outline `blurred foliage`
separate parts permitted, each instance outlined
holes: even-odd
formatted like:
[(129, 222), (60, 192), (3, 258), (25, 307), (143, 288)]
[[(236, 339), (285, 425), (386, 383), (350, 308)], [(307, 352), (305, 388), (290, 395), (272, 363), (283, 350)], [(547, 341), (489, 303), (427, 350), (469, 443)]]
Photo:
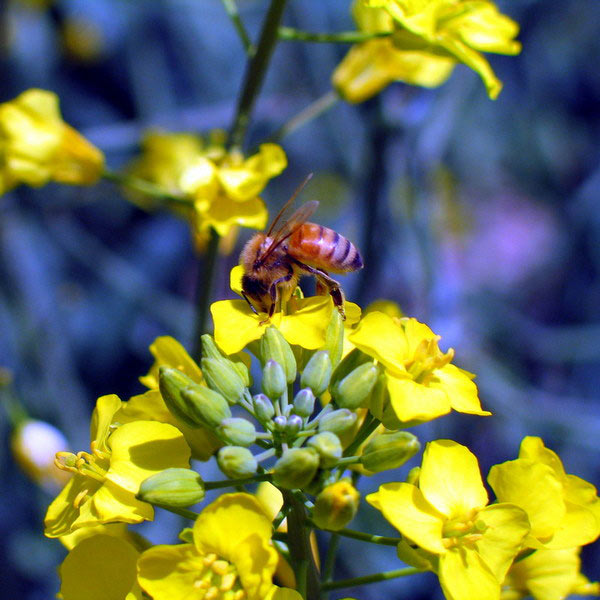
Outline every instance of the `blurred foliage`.
[[(362, 305), (379, 298), (389, 299), (442, 334), (442, 347), (457, 349), (456, 363), (477, 374), (483, 405), (496, 414), (487, 420), (457, 415), (419, 427), (420, 438), (451, 437), (472, 447), (486, 473), (491, 463), (514, 458), (522, 435), (540, 435), (563, 459), (569, 470), (594, 483), (600, 480), (598, 457), (600, 363), (600, 145), (600, 73), (593, 57), (600, 56), (600, 6), (597, 1), (515, 0), (499, 6), (522, 25), (523, 54), (516, 58), (495, 56), (490, 59), (505, 88), (493, 103), (475, 74), (460, 66), (445, 86), (433, 91), (393, 84), (382, 95), (359, 106), (340, 104), (282, 141), (291, 166), (263, 194), (273, 215), (309, 171), (316, 176), (302, 196), (322, 202), (317, 219), (355, 241), (364, 254), (366, 269), (345, 279), (346, 296)], [(201, 273), (185, 223), (163, 213), (149, 214), (127, 203), (113, 185), (69, 189), (51, 184), (39, 190), (20, 188), (0, 198), (0, 365), (13, 372), (15, 393), (32, 417), (48, 421), (63, 431), (74, 448), (86, 447), (89, 414), (97, 396), (113, 391), (125, 398), (142, 390), (137, 378), (151, 363), (148, 346), (157, 335), (170, 334), (190, 347), (194, 284)], [(119, 169), (131, 159), (145, 129), (200, 132), (230, 124), (245, 62), (240, 42), (219, 0), (163, 0), (152, 2), (109, 0), (38, 2), (12, 1), (0, 6), (1, 102), (32, 86), (58, 92), (64, 117), (106, 153), (109, 166)], [(10, 454), (8, 421), (1, 419), (0, 578), (8, 597), (32, 600), (50, 598), (58, 587), (54, 569), (65, 552), (58, 545), (41, 537), (41, 519), (50, 498), (21, 475)], [(346, 50), (342, 45), (279, 43), (251, 129), (251, 144), (258, 143), (330, 87), (330, 75)], [(310, 31), (351, 30), (347, 1), (298, 0), (289, 4), (284, 24)], [(239, 2), (242, 16), (254, 40), (265, 5), (262, 0)], [(231, 297), (227, 275), (238, 256), (221, 257), (215, 299)], [(382, 570), (387, 551), (361, 552), (361, 571)], [(349, 576), (355, 544), (350, 539), (340, 551), (340, 576)], [(432, 597), (424, 575), (403, 590), (414, 599)], [(585, 548), (584, 572), (600, 573), (598, 549)], [(391, 529), (372, 508), (364, 511), (384, 536)], [(143, 529), (147, 535), (173, 525), (168, 517)], [(394, 598), (392, 581), (376, 590)], [(374, 591), (361, 590), (361, 599), (375, 598)], [(238, 248), (251, 233), (241, 233)]]

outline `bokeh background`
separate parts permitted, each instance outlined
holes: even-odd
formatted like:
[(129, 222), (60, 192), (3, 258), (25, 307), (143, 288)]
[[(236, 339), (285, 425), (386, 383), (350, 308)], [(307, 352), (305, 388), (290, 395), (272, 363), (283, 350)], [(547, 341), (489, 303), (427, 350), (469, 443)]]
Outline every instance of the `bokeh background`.
[[(347, 297), (363, 306), (377, 298), (389, 298), (443, 336), (442, 348), (455, 347), (457, 364), (477, 374), (483, 405), (495, 413), (488, 419), (453, 414), (416, 429), (423, 442), (445, 436), (466, 444), (479, 456), (484, 475), (493, 463), (515, 458), (523, 435), (540, 435), (563, 459), (568, 470), (598, 485), (600, 420), (600, 68), (600, 4), (595, 0), (512, 0), (499, 6), (522, 25), (523, 53), (517, 57), (491, 56), (492, 65), (506, 86), (496, 102), (489, 100), (477, 75), (460, 65), (448, 83), (433, 91), (394, 84), (376, 99), (355, 107), (340, 102), (327, 113), (282, 141), (291, 166), (266, 189), (263, 197), (275, 212), (309, 171), (316, 175), (302, 196), (320, 201), (318, 221), (343, 233), (362, 249), (367, 267), (343, 280)], [(151, 364), (148, 346), (157, 335), (172, 334), (189, 347), (192, 335), (194, 289), (202, 266), (194, 252), (186, 224), (167, 214), (144, 212), (127, 202), (116, 188), (106, 182), (88, 189), (49, 185), (37, 191), (23, 187), (0, 198), (0, 365), (13, 372), (15, 393), (31, 415), (61, 428), (74, 451), (88, 448), (89, 416), (97, 396), (111, 392), (126, 398), (142, 390), (137, 379)], [(33, 86), (58, 92), (64, 118), (105, 151), (110, 167), (119, 169), (137, 152), (141, 134), (149, 128), (201, 132), (230, 125), (245, 63), (240, 43), (218, 0), (101, 0), (41, 2), (0, 2), (0, 102)], [(42, 538), (42, 517), (52, 496), (32, 484), (16, 466), (9, 447), (10, 426), (3, 412), (0, 417), (0, 578), (3, 597), (36, 600), (52, 598), (59, 587), (55, 569), (65, 555), (60, 543)], [(276, 50), (250, 133), (251, 146), (330, 88), (330, 74), (345, 52), (346, 46), (281, 42)], [(348, 0), (290, 0), (284, 23), (311, 31), (351, 30)], [(392, 568), (397, 564), (393, 550), (343, 541), (337, 572), (340, 578)], [(442, 598), (434, 576), (425, 576), (332, 594), (332, 598)], [(227, 275), (250, 231), (245, 230), (231, 256), (221, 256), (214, 299), (231, 297)], [(178, 523), (167, 515), (140, 530), (156, 542), (173, 542)], [(242, 17), (254, 38), (267, 5), (266, 0), (239, 0)], [(353, 526), (391, 535), (393, 530), (368, 506)], [(598, 546), (584, 549), (584, 570), (589, 577), (600, 577)], [(362, 481), (364, 493), (377, 489), (377, 478)], [(403, 478), (415, 459), (397, 474)]]

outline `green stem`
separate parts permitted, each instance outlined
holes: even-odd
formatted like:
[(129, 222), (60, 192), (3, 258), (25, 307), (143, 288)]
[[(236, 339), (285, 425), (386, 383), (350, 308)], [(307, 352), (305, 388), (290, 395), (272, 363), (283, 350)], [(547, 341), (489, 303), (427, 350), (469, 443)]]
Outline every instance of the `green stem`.
[(247, 56), (253, 56), (255, 52), (255, 48), (251, 41), (239, 14), (235, 0), (221, 0), (223, 5), (241, 40)]
[[(322, 582), (326, 583), (332, 580), (335, 564), (336, 556), (340, 541), (340, 535), (336, 532), (332, 532), (325, 559), (322, 574)], [(327, 600), (329, 594), (325, 592), (326, 593), (322, 593), (322, 600)]]
[(285, 504), (290, 508), (287, 517), (288, 534), (287, 538), (290, 554), (290, 559), (296, 576), (297, 590), (305, 600), (320, 600), (320, 583), (310, 544), (310, 529), (307, 525), (305, 505), (290, 491), (282, 490)]
[(242, 92), (239, 98), (235, 116), (228, 140), (228, 145), (241, 148), (243, 143), (248, 126), (250, 117), (256, 98), (264, 80), (269, 61), (278, 39), (278, 30), (287, 0), (272, 0), (265, 18), (256, 51), (249, 61), (247, 65)]
[(209, 482), (204, 482), (204, 487), (205, 491), (224, 488), (250, 484), (265, 481), (271, 481), (271, 475), (267, 473), (259, 475), (247, 478), (235, 480), (224, 480)]
[(388, 537), (365, 533), (354, 530), (343, 528), (334, 532), (341, 536), (350, 538), (365, 542), (381, 545), (392, 546), (397, 546), (403, 539), (399, 537)]
[(14, 393), (11, 386), (12, 382), (12, 376), (4, 369), (0, 368), (0, 380), (4, 378), (4, 381), (0, 381), (0, 398), (7, 414), (10, 423), (13, 429), (15, 429), (28, 419), (28, 414)]
[(340, 98), (335, 91), (331, 90), (319, 98), (318, 98), (285, 123), (265, 140), (271, 142), (277, 142), (289, 135), (293, 133), (307, 123), (318, 117), (335, 105)]
[(190, 520), (195, 521), (198, 516), (198, 513), (188, 510), (184, 508), (169, 506), (168, 505), (154, 504), (155, 507), (163, 509), (183, 517)]
[(193, 204), (193, 200), (183, 195), (179, 195), (168, 192), (158, 185), (140, 178), (131, 175), (109, 171), (104, 171), (101, 176), (106, 180), (128, 188), (135, 191), (160, 200), (165, 204), (169, 205), (184, 206), (187, 208), (191, 208)]
[(348, 456), (350, 457), (345, 457), (341, 459), (336, 463), (335, 467), (339, 468), (347, 465), (352, 464), (358, 463), (362, 460), (360, 456)]
[(360, 577), (324, 583), (322, 586), (322, 590), (327, 591), (352, 587), (389, 580), (396, 578), (403, 577), (424, 572), (422, 570), (412, 567), (388, 571)]
[(220, 236), (212, 227), (210, 233), (210, 238), (204, 259), (204, 266), (202, 276), (198, 281), (196, 291), (196, 318), (193, 348), (193, 356), (198, 363), (201, 360), (202, 346), (201, 336), (207, 332), (208, 316), (211, 301), (218, 256), (218, 251)]
[(387, 37), (391, 36), (393, 32), (374, 32), (349, 31), (334, 33), (317, 33), (304, 31), (289, 27), (279, 27), (278, 34), (280, 40), (289, 41), (318, 42), (316, 43), (358, 43), (377, 38)]
[(352, 456), (360, 446), (379, 425), (380, 421), (374, 417), (368, 412), (367, 415), (355, 437), (352, 443), (348, 446), (344, 452), (344, 457)]

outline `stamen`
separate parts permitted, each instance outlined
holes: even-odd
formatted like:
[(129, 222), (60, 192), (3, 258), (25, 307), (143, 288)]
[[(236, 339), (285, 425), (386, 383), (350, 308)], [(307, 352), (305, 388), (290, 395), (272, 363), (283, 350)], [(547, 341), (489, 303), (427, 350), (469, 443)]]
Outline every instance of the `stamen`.
[(217, 600), (219, 597), (219, 591), (216, 587), (212, 586), (206, 593), (204, 597), (204, 600)]
[(216, 560), (211, 566), (213, 572), (223, 577), (229, 570), (230, 565), (227, 561), (223, 560)]
[(78, 509), (83, 502), (87, 499), (89, 490), (87, 489), (83, 489), (76, 497), (73, 502), (73, 508)]
[(231, 590), (235, 584), (237, 577), (237, 573), (231, 572), (224, 575), (220, 586), (220, 590), (225, 592)]

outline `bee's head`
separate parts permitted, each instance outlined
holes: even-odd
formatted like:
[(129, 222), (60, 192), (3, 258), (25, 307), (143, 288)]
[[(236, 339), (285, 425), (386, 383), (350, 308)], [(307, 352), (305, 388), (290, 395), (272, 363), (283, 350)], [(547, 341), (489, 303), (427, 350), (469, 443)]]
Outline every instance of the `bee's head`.
[(258, 278), (252, 275), (245, 274), (242, 278), (242, 289), (247, 299), (251, 300), (254, 307), (261, 311), (265, 312), (268, 310), (270, 297), (268, 291), (268, 287)]

